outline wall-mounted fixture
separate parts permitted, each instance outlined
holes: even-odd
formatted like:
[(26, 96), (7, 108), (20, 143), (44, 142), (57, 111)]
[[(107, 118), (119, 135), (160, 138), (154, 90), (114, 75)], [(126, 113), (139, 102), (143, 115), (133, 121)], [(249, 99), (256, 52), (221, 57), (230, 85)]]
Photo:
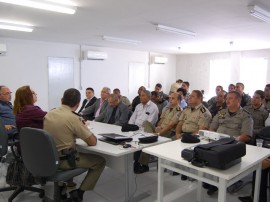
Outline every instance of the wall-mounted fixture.
[(248, 8), (248, 10), (250, 14), (251, 15), (259, 19), (268, 23), (270, 23), (270, 12), (267, 11), (256, 5), (249, 5)]
[(31, 32), (32, 32), (34, 28), (32, 27), (34, 26), (24, 24), (22, 23), (8, 21), (0, 20), (0, 29), (3, 29), (16, 31)]
[(51, 11), (68, 14), (74, 14), (76, 11), (76, 5), (71, 1), (66, 1), (48, 0), (0, 0), (0, 3), (7, 3), (22, 6), (28, 7), (45, 10)]
[(6, 44), (0, 44), (0, 56), (6, 55), (7, 49), (7, 48)]
[(84, 54), (84, 59), (89, 60), (104, 60), (108, 58), (108, 56), (106, 52), (92, 51), (85, 51)]
[(113, 37), (109, 36), (102, 36), (102, 39), (106, 41), (114, 42), (118, 43), (122, 43), (134, 45), (137, 45), (141, 43), (140, 41), (128, 39), (122, 38)]
[(154, 56), (153, 59), (153, 63), (156, 64), (166, 64), (168, 60), (168, 58), (167, 57), (159, 56)]
[(162, 25), (158, 24), (157, 26), (156, 24), (156, 30), (158, 30), (167, 32), (177, 34), (190, 36), (194, 36), (193, 37), (197, 35), (195, 34), (197, 33), (189, 31), (175, 28)]

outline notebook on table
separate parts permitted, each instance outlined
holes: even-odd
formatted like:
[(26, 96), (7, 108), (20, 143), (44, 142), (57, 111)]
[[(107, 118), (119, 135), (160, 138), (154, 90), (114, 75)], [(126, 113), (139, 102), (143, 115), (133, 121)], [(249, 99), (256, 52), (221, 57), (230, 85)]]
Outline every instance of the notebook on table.
[(120, 144), (124, 142), (127, 142), (132, 141), (133, 138), (124, 136), (125, 135), (121, 135), (113, 133), (105, 133), (101, 134), (98, 134), (103, 137), (99, 138), (99, 140), (105, 142), (116, 145)]

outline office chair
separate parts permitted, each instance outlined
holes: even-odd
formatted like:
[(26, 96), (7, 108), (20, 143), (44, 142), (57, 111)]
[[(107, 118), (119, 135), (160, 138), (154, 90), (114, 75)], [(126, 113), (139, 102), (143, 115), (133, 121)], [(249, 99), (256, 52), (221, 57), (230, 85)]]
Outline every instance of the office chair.
[[(0, 120), (0, 155), (2, 162), (4, 161), (4, 157), (7, 153), (8, 149), (8, 146), (10, 146), (12, 151), (13, 156), (15, 157), (15, 161), (19, 161), (21, 160), (20, 156), (17, 155), (14, 150), (15, 144), (19, 142), (14, 140), (15, 141), (10, 140), (7, 134), (3, 123), (1, 119)], [(20, 185), (10, 185), (12, 186), (2, 188), (1, 187), (0, 192), (2, 192), (14, 190), (14, 191), (11, 195), (8, 200), (8, 202), (11, 202), (17, 195), (25, 190), (37, 192), (39, 193), (40, 197), (43, 197), (44, 193), (45, 192), (41, 189), (35, 187)]]
[(22, 158), (26, 167), (33, 175), (33, 176), (38, 177), (50, 182), (54, 182), (54, 201), (57, 202), (61, 201), (61, 187), (58, 185), (63, 182), (67, 181), (74, 177), (79, 175), (88, 170), (81, 168), (76, 168), (72, 170), (68, 170), (64, 171), (62, 170), (58, 170), (58, 166), (59, 160), (58, 153), (52, 136), (45, 131), (41, 129), (26, 127), (21, 129), (20, 136), (20, 142), (21, 148)]
[(268, 148), (270, 149), (270, 126), (267, 126), (263, 128), (258, 134), (256, 138), (257, 139), (261, 139), (265, 140), (263, 142), (263, 147)]

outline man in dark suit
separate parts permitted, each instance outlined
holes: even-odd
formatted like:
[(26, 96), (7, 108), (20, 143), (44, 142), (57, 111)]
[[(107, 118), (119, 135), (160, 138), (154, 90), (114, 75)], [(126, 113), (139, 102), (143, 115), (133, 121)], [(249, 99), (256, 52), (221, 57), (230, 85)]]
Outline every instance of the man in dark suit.
[(122, 126), (126, 123), (127, 123), (129, 119), (128, 114), (129, 116), (129, 109), (127, 105), (125, 105), (121, 100), (120, 102), (119, 96), (115, 94), (111, 94), (108, 99), (108, 104), (106, 108), (99, 116), (95, 118), (95, 121), (100, 122), (117, 125)]
[(103, 87), (100, 97), (102, 98), (97, 99), (95, 103), (92, 105), (86, 108), (81, 112), (80, 113), (83, 117), (84, 119), (89, 120), (94, 120), (97, 116), (98, 118), (99, 114), (103, 112), (106, 108), (108, 104), (108, 98), (111, 92), (110, 88), (107, 87)]
[[(96, 102), (97, 99), (94, 95), (94, 89), (90, 87), (86, 88), (86, 100), (85, 98), (80, 109), (78, 112), (79, 113), (81, 112), (86, 108), (92, 105)], [(88, 119), (94, 116), (94, 114), (88, 114), (90, 115), (85, 115), (86, 119)]]

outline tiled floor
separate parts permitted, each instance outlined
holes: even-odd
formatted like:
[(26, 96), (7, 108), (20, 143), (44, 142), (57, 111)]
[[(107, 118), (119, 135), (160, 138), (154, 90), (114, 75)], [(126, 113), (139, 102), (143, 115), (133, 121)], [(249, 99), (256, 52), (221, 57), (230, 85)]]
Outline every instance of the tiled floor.
[[(116, 172), (110, 168), (106, 168), (100, 178), (94, 191), (86, 192), (84, 196), (84, 201), (88, 202), (120, 202), (124, 201), (124, 178), (122, 174)], [(181, 181), (180, 176), (173, 176), (165, 172), (164, 201), (169, 202), (183, 201), (184, 202), (191, 202), (196, 201), (196, 182), (186, 181)], [(135, 176), (136, 178), (137, 189), (134, 195), (135, 197), (146, 193), (150, 195), (140, 201), (142, 202), (152, 202), (157, 201), (157, 171), (156, 166), (152, 166), (149, 172)], [(36, 193), (26, 192), (20, 194), (13, 202), (33, 202), (42, 201), (38, 197)], [(227, 193), (227, 201), (232, 202), (239, 202), (238, 196), (248, 195), (251, 191), (251, 184), (249, 183), (242, 189), (235, 194), (231, 194)], [(205, 190), (203, 190), (203, 201), (208, 202), (212, 202), (217, 201), (217, 193), (212, 196), (208, 196)], [(47, 196), (52, 197), (53, 188), (52, 183), (47, 183), (45, 187)], [(0, 202), (7, 202), (9, 196), (12, 192), (2, 192), (0, 195)], [(84, 174), (74, 179), (77, 184), (79, 184), (83, 178)], [(247, 181), (251, 178), (249, 176), (243, 180)]]

